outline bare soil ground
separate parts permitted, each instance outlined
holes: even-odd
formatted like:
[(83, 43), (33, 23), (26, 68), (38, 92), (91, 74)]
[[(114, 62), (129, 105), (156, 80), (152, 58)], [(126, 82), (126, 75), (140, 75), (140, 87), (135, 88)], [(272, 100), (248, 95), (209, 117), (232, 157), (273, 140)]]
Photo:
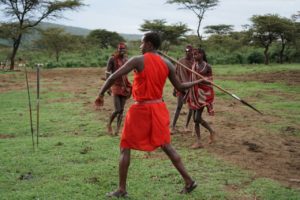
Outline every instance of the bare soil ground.
[[(217, 97), (215, 103), (216, 117), (210, 117), (205, 114), (204, 118), (210, 122), (217, 133), (217, 142), (211, 145), (205, 145), (205, 149), (219, 158), (245, 169), (255, 172), (256, 177), (266, 177), (274, 179), (289, 187), (300, 188), (300, 137), (294, 134), (300, 132), (300, 124), (285, 127), (275, 133), (273, 130), (269, 130), (263, 125), (273, 123), (275, 124), (281, 121), (281, 118), (267, 113), (263, 116), (258, 115), (253, 111), (234, 100), (226, 100)], [(93, 101), (102, 82), (101, 77), (104, 77), (104, 69), (94, 68), (86, 68), (82, 69), (63, 69), (46, 70), (41, 72), (42, 86), (48, 90), (42, 92), (55, 91), (72, 92), (76, 98), (67, 101), (74, 101), (83, 100), (83, 104), (88, 112), (96, 112), (93, 107)], [(265, 82), (284, 82), (289, 85), (300, 86), (300, 71), (293, 72), (275, 73), (268, 73), (251, 75), (246, 77), (230, 76), (222, 77), (222, 79), (244, 81), (251, 80)], [(183, 110), (177, 124), (177, 131), (173, 136), (176, 142), (175, 146), (179, 146), (189, 148), (194, 143), (195, 139), (191, 131), (187, 132), (182, 129), (187, 111)], [(0, 93), (15, 90), (26, 89), (25, 80), (20, 82), (20, 74), (24, 72), (20, 72), (16, 74), (7, 74), (1, 75)], [(105, 96), (106, 104), (99, 114), (99, 120), (106, 120), (113, 108), (110, 96)], [(166, 99), (171, 116), (176, 106), (176, 99), (170, 94)], [(202, 129), (203, 141), (206, 144), (208, 140), (208, 132)], [(35, 76), (34, 72), (29, 72), (29, 78), (32, 85), (35, 81)], [(0, 133), (0, 138), (6, 138), (6, 135)], [(127, 109), (132, 100), (130, 99), (126, 106)]]

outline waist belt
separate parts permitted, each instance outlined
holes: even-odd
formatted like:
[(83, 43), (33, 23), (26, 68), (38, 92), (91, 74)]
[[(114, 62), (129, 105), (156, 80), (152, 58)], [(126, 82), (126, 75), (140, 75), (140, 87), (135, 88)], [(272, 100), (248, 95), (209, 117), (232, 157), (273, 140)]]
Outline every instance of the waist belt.
[(163, 102), (163, 99), (161, 98), (159, 99), (147, 100), (139, 101), (135, 101), (134, 105), (135, 104), (139, 105), (150, 104), (159, 103)]

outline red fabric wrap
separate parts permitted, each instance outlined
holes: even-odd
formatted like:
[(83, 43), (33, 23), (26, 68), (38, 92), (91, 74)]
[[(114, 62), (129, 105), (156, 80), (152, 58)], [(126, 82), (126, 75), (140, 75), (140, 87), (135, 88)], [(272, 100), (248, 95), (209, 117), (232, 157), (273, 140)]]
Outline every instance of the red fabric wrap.
[[(201, 83), (196, 85), (189, 89), (187, 96), (187, 101), (189, 108), (195, 110), (205, 106), (207, 108), (209, 115), (214, 115), (213, 104), (215, 93), (214, 95), (214, 90), (212, 85), (202, 84)], [(213, 80), (212, 77), (212, 71), (210, 66), (205, 62), (203, 62), (204, 66), (201, 70), (196, 67), (196, 65), (193, 65), (193, 70), (199, 73), (207, 79), (211, 81)], [(191, 79), (193, 81), (199, 79), (198, 75), (192, 74)]]
[[(132, 87), (130, 82), (129, 81), (127, 77), (127, 75), (125, 75), (115, 80), (114, 84), (111, 86), (111, 90), (113, 95), (118, 95), (125, 96), (129, 98), (131, 95), (131, 91)], [(114, 71), (117, 71), (121, 66), (122, 68), (123, 64), (128, 60), (126, 59), (121, 59), (117, 56), (115, 56), (114, 59)]]
[(126, 148), (147, 151), (152, 151), (162, 145), (170, 143), (169, 120), (169, 113), (164, 102), (160, 101), (155, 101), (162, 98), (163, 88), (169, 73), (169, 69), (159, 55), (151, 53), (146, 53), (144, 56), (144, 68), (142, 72), (135, 72), (132, 92), (134, 100), (138, 102), (148, 102), (146, 103), (133, 104), (127, 112), (120, 144), (121, 148)]

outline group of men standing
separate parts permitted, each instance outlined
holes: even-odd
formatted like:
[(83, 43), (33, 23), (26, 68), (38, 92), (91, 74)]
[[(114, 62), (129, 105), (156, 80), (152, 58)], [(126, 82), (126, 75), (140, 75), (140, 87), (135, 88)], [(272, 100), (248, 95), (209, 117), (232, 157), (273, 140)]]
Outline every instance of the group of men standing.
[[(170, 128), (171, 128), (171, 133), (176, 133), (176, 125), (179, 115), (184, 104), (187, 103), (189, 111), (186, 118), (185, 130), (188, 130), (188, 126), (191, 119), (193, 116), (194, 125), (193, 129), (197, 137), (197, 141), (191, 148), (203, 148), (201, 141), (200, 128), (200, 124), (208, 130), (210, 134), (209, 139), (209, 144), (213, 143), (215, 138), (215, 132), (207, 122), (202, 117), (203, 109), (206, 107), (208, 111), (209, 115), (214, 115), (213, 105), (214, 97), (214, 92), (213, 87), (209, 84), (203, 82), (190, 88), (183, 92), (181, 92), (174, 88), (173, 96), (177, 97), (177, 105)], [(176, 66), (176, 78), (182, 83), (189, 82), (200, 78), (189, 71), (192, 70), (197, 72), (212, 82), (212, 68), (207, 62), (205, 51), (202, 49), (195, 49), (190, 45), (185, 46), (185, 56), (177, 61), (191, 70), (188, 70), (178, 64)], [(123, 116), (124, 108), (126, 101), (131, 95), (132, 86), (128, 79), (127, 75), (118, 78), (111, 87), (110, 92), (112, 94), (114, 106), (114, 110), (111, 114), (107, 126), (107, 132), (113, 135), (118, 135), (120, 129)], [(127, 50), (126, 46), (123, 42), (118, 44), (117, 51), (108, 60), (106, 72), (106, 78), (119, 69), (124, 63), (128, 61), (127, 56)], [(112, 128), (112, 123), (115, 118), (117, 118), (117, 124), (115, 132)]]
[[(177, 91), (174, 88), (174, 96), (177, 96), (177, 107), (175, 111), (171, 126), (171, 132), (175, 133), (175, 126), (181, 110), (184, 103), (187, 103), (189, 111), (186, 118), (185, 129), (188, 129), (188, 127), (191, 117), (193, 117), (194, 125), (194, 130), (196, 134), (197, 138), (196, 143), (191, 147), (195, 149), (198, 148), (204, 148), (201, 142), (200, 131), (200, 124), (208, 130), (210, 134), (209, 139), (209, 144), (213, 143), (215, 139), (215, 132), (208, 123), (204, 120), (202, 116), (204, 108), (207, 108), (209, 115), (214, 115), (213, 105), (214, 97), (214, 91), (212, 85), (208, 82), (204, 81), (199, 84), (195, 85), (187, 90), (183, 92)], [(181, 83), (192, 81), (199, 79), (197, 73), (203, 76), (208, 80), (211, 81), (213, 80), (212, 71), (212, 67), (208, 63), (205, 51), (200, 48), (194, 48), (190, 45), (187, 45), (185, 49), (185, 57), (181, 58), (176, 66), (176, 74), (178, 79)], [(181, 67), (180, 63), (185, 66), (186, 67)]]

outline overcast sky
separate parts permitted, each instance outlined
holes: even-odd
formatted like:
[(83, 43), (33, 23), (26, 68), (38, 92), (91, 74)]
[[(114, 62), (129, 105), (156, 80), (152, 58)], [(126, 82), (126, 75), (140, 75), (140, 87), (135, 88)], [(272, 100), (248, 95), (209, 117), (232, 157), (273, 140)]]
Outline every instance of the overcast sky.
[[(61, 19), (51, 22), (60, 24), (74, 26), (91, 29), (105, 29), (109, 31), (114, 31), (120, 33), (127, 33), (138, 34), (142, 33), (139, 31), (140, 25), (144, 23), (144, 20), (163, 19), (167, 20), (167, 24), (172, 24), (180, 22), (184, 23), (196, 33), (196, 30), (198, 21), (196, 16), (191, 11), (179, 9), (178, 5), (165, 4), (166, 0), (85, 0), (84, 3), (88, 5), (74, 12), (67, 12), (63, 15), (68, 19)], [(234, 25), (235, 30), (240, 30), (242, 29), (241, 25), (250, 24), (250, 18), (252, 15), (277, 14), (281, 16), (290, 18), (292, 14), (294, 14), (300, 11), (300, 0), (220, 0), (220, 4), (212, 10), (207, 11), (201, 25), (202, 28), (208, 25), (227, 24)]]

